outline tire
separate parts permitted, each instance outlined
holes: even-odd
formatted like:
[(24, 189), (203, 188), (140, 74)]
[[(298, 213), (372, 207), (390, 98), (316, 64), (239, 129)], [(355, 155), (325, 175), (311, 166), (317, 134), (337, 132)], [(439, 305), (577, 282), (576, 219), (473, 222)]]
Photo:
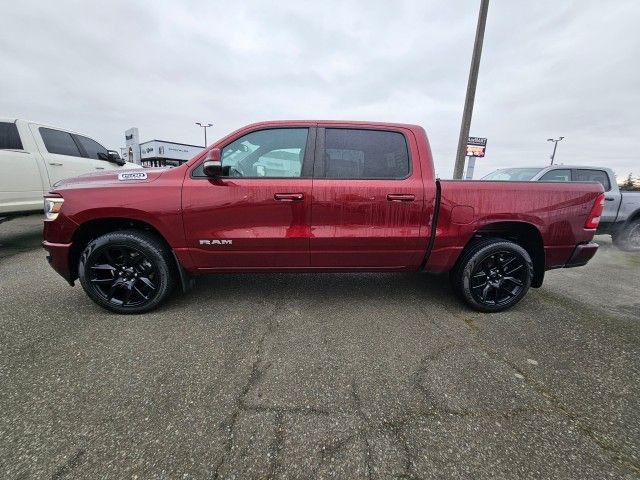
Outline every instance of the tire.
[(526, 294), (530, 286), (534, 274), (532, 259), (526, 250), (514, 242), (498, 238), (481, 239), (470, 245), (462, 254), (450, 276), (454, 291), (469, 305), (476, 310), (484, 312), (497, 312), (506, 310), (517, 304)]
[(640, 219), (636, 219), (628, 223), (623, 229), (612, 236), (613, 243), (621, 250), (629, 252), (640, 252)]
[(101, 307), (120, 314), (142, 313), (152, 310), (162, 303), (175, 287), (175, 269), (171, 255), (164, 243), (156, 236), (146, 231), (129, 230), (112, 232), (104, 235), (90, 242), (82, 253), (79, 263), (79, 277), (81, 285), (88, 296)]

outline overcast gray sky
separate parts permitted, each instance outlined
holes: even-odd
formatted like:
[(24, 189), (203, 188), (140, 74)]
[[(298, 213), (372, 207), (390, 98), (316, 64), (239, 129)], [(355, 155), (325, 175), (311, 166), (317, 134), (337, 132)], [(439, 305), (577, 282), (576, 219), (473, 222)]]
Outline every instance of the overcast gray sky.
[[(202, 133), (194, 121), (214, 122), (209, 141), (249, 122), (272, 119), (349, 119), (419, 123), (429, 134), (439, 176), (446, 178), (452, 174), (479, 3), (471, 0), (407, 1), (157, 1), (23, 1), (3, 4), (0, 37), (0, 116), (26, 118), (87, 133), (111, 148), (124, 146), (124, 129), (139, 126), (142, 141), (155, 138), (201, 145)], [(547, 164), (551, 150), (549, 136), (565, 136), (558, 149), (558, 162), (611, 166), (619, 175), (640, 174), (640, 65), (640, 0), (584, 1), (491, 0), (470, 135), (488, 137), (487, 157), (476, 164), (479, 176), (499, 167)]]

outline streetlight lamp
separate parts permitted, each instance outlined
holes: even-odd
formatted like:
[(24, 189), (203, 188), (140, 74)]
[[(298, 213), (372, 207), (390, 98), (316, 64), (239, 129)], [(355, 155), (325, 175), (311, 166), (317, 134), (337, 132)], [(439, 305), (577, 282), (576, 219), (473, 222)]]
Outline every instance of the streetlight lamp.
[(551, 164), (549, 165), (553, 165), (557, 147), (558, 142), (563, 140), (566, 137), (561, 136), (557, 139), (550, 138), (546, 140), (549, 141), (554, 142), (554, 146), (552, 154), (550, 158), (551, 158)]
[(207, 128), (211, 127), (214, 124), (210, 123), (206, 123), (196, 122), (196, 124), (204, 129), (205, 149), (207, 146)]

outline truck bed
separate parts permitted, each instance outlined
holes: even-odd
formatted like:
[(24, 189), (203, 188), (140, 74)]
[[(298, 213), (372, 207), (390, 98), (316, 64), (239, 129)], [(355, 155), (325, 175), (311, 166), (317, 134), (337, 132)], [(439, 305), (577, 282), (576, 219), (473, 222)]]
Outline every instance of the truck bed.
[[(518, 223), (534, 225), (544, 244), (544, 269), (558, 268), (565, 265), (576, 245), (590, 241), (594, 232), (584, 229), (585, 221), (596, 199), (603, 191), (602, 186), (592, 182), (563, 183), (560, 187), (558, 183), (533, 182), (469, 181), (439, 180), (437, 184), (440, 197), (435, 239), (424, 270), (432, 272), (445, 272), (452, 268), (461, 252), (476, 233), (485, 229), (491, 231)], [(537, 232), (531, 231), (532, 237)]]

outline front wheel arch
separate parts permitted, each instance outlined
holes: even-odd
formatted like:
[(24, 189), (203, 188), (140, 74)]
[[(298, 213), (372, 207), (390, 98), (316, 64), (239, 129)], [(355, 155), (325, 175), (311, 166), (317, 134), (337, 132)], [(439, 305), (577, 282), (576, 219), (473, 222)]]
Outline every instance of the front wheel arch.
[(80, 282), (87, 295), (100, 306), (117, 313), (142, 313), (152, 310), (165, 300), (175, 287), (177, 272), (174, 266), (171, 253), (157, 237), (150, 233), (137, 230), (123, 230), (106, 233), (90, 241), (80, 256), (78, 270)]
[[(72, 244), (69, 256), (69, 270), (72, 281), (78, 279), (78, 267), (81, 254), (89, 243), (99, 237), (108, 233), (127, 230), (147, 232), (155, 236), (158, 240), (162, 242), (165, 248), (171, 251), (173, 250), (162, 234), (152, 225), (146, 222), (135, 219), (114, 217), (94, 219), (83, 223), (75, 230), (72, 239)], [(179, 263), (177, 257), (173, 256), (176, 269), (183, 269)]]

